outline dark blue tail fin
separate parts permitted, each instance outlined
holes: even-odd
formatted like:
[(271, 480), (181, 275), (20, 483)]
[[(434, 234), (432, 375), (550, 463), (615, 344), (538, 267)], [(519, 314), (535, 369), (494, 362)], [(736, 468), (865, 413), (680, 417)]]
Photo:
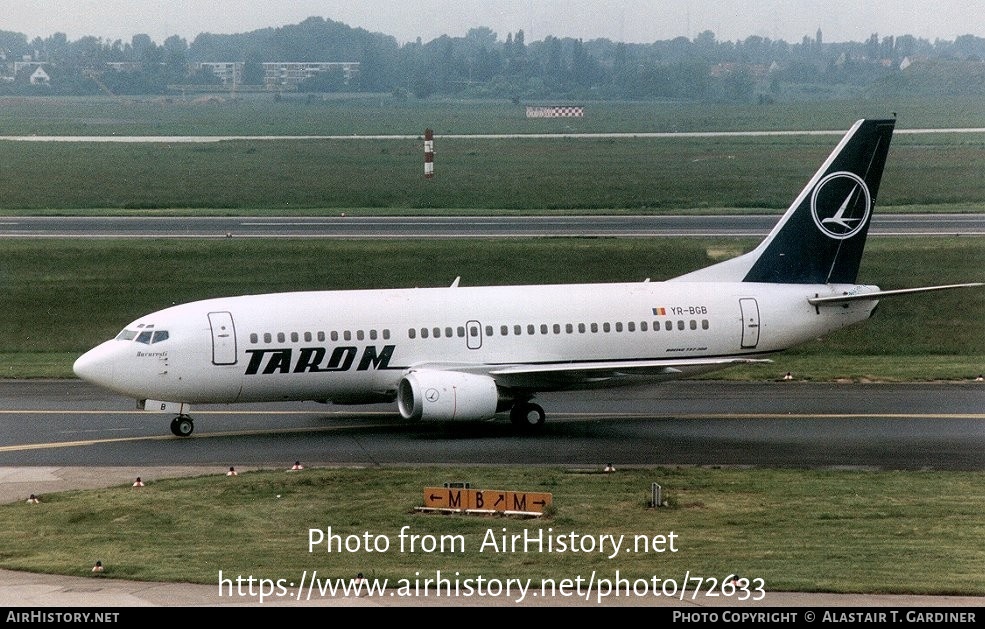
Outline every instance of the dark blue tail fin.
[(804, 189), (766, 242), (765, 247), (743, 281), (750, 282), (811, 283), (855, 283), (872, 212), (886, 160), (895, 120), (864, 120), (857, 122)]
[(855, 283), (871, 217), (895, 124), (895, 119), (882, 120), (859, 120), (848, 132), (796, 199), (770, 234), (756, 249), (745, 255), (675, 279), (697, 281), (733, 281), (806, 284)]

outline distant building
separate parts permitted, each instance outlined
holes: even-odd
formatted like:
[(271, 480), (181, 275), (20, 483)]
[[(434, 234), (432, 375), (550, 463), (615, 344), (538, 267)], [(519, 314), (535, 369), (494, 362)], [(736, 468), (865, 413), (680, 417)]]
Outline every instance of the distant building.
[(341, 71), (344, 83), (349, 84), (351, 80), (359, 71), (360, 62), (268, 62), (262, 64), (264, 71), (264, 85), (268, 90), (289, 89), (294, 89), (305, 80), (311, 78), (320, 73), (328, 71)]
[(242, 84), (245, 62), (199, 62), (191, 65), (192, 69), (199, 70), (210, 70), (221, 82), (225, 86), (237, 86)]
[(138, 62), (106, 62), (106, 67), (117, 72), (130, 73), (138, 72), (142, 68), (142, 64)]
[(50, 82), (50, 77), (44, 69), (39, 65), (31, 75), (30, 78), (30, 83), (33, 85), (48, 85)]
[(44, 62), (25, 60), (13, 62), (13, 74), (8, 80), (5, 76), (5, 81), (13, 81), (14, 77), (23, 76), (27, 76), (31, 85), (49, 85), (51, 78), (49, 73), (44, 67), (50, 65)]

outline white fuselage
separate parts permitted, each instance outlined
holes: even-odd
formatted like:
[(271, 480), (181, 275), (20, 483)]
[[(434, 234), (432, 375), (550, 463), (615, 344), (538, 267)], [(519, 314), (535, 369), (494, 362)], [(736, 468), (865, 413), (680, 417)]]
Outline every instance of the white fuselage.
[[(819, 308), (807, 303), (811, 297), (878, 290), (873, 287), (822, 285), (650, 281), (637, 283), (298, 292), (219, 298), (176, 306), (137, 319), (116, 339), (101, 344), (79, 359), (75, 371), (90, 380), (130, 397), (190, 403), (308, 400), (354, 403), (394, 400), (399, 381), (409, 370), (423, 366), (483, 374), (500, 367), (624, 362), (628, 373), (642, 361), (757, 356), (779, 351), (870, 317), (876, 300)], [(685, 376), (719, 367), (700, 364), (653, 376), (654, 380)], [(580, 384), (565, 381), (556, 388), (592, 385), (590, 377)], [(541, 382), (531, 390), (552, 388)]]

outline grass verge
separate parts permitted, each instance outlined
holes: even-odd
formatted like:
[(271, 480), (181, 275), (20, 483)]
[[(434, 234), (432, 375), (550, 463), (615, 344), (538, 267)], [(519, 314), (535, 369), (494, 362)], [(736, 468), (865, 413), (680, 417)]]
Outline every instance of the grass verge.
[[(981, 473), (697, 468), (622, 469), (610, 474), (552, 468), (482, 467), (436, 467), (385, 469), (309, 469), (299, 473), (277, 470), (154, 481), (139, 489), (124, 486), (43, 496), (41, 505), (19, 503), (0, 506), (0, 566), (10, 569), (83, 576), (97, 559), (105, 563), (107, 577), (216, 584), (220, 572), (297, 581), (304, 569), (326, 578), (348, 578), (360, 571), (372, 578), (396, 580), (432, 577), (436, 574), (541, 580), (586, 577), (594, 570), (599, 578), (682, 579), (686, 573), (720, 579), (732, 574), (764, 579), (766, 591), (807, 591), (984, 595), (985, 476)], [(474, 488), (552, 493), (554, 509), (547, 519), (417, 513), (425, 487), (465, 480)], [(309, 528), (341, 536), (351, 550), (318, 546), (309, 550)], [(509, 540), (525, 533), (553, 537), (554, 553), (543, 547), (512, 548)], [(676, 552), (643, 551), (643, 541), (674, 532)], [(661, 484), (668, 506), (653, 510), (648, 503), (653, 482)], [(600, 535), (624, 536), (619, 552), (598, 545)], [(578, 538), (577, 550), (559, 550), (560, 537), (569, 543)], [(401, 535), (418, 535), (415, 551)]]

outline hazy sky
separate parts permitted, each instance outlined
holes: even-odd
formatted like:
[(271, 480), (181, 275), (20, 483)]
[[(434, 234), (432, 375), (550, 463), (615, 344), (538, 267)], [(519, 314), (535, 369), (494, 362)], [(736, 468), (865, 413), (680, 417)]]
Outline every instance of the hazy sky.
[(952, 40), (962, 34), (985, 36), (985, 0), (463, 0), (289, 0), (281, 3), (268, 0), (0, 0), (0, 30), (24, 33), (31, 39), (62, 31), (71, 41), (87, 35), (128, 42), (134, 34), (147, 34), (158, 43), (176, 34), (190, 41), (201, 32), (236, 33), (297, 23), (312, 15), (395, 36), (402, 43), (420, 38), (425, 42), (443, 34), (462, 36), (472, 27), (489, 26), (503, 41), (508, 33), (524, 30), (526, 42), (541, 40), (548, 35), (589, 39), (600, 37), (629, 42), (651, 42), (681, 36), (692, 38), (706, 29), (714, 32), (718, 40), (738, 40), (753, 35), (796, 42), (820, 29), (826, 42), (863, 41), (876, 32), (879, 36), (909, 34), (924, 38)]

